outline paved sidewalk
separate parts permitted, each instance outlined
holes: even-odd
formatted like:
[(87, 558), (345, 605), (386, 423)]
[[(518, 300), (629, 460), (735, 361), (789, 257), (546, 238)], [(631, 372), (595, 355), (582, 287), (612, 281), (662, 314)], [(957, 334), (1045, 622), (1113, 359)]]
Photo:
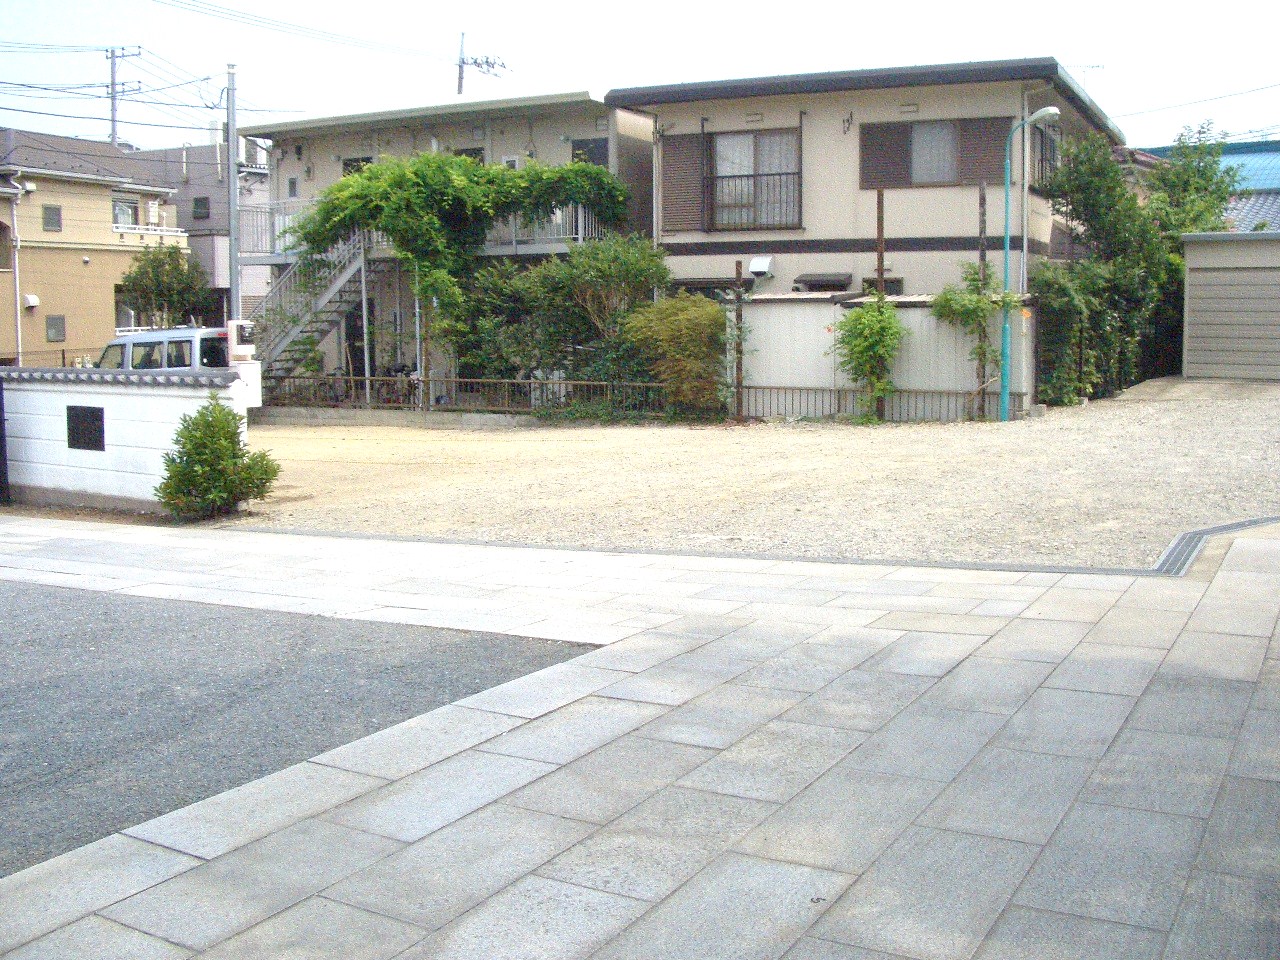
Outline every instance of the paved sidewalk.
[(91, 525), (0, 519), (0, 577), (110, 591), (579, 640), (601, 649), (460, 701), (0, 881), (0, 951), (8, 958), (120, 957), (499, 958), (885, 960), (1262, 958), (1280, 953), (1280, 530), (1260, 528), (1221, 544), (1188, 578), (920, 568), (532, 550)]

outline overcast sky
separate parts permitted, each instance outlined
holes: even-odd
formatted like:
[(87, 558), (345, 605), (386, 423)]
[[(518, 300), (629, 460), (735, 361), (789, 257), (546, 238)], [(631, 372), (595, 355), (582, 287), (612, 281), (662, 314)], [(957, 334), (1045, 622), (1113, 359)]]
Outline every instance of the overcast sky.
[[(495, 79), (468, 70), (464, 99), (490, 99), (586, 89), (598, 97), (615, 87), (832, 70), (1044, 56), (1056, 57), (1138, 147), (1170, 143), (1182, 127), (1210, 120), (1237, 141), (1280, 136), (1280, 67), (1272, 57), (1248, 54), (1270, 47), (1234, 23), (1205, 27), (1171, 7), (1154, 13), (1151, 4), (1080, 2), (1073, 5), (917, 3), (912, 4), (730, 3), (578, 3), (495, 0), (447, 5), (385, 0), (221, 0), (4, 0), (5, 41), (0, 41), (0, 125), (98, 139), (108, 136), (106, 86), (50, 90), (41, 87), (107, 83), (109, 66), (102, 52), (35, 52), (13, 49), (13, 43), (143, 48), (143, 56), (120, 60), (119, 79), (147, 90), (120, 103), (121, 138), (147, 148), (208, 141), (207, 126), (225, 115), (200, 105), (218, 100), (229, 61), (237, 64), (241, 124), (455, 102), (459, 34), (465, 30), (467, 55), (500, 57), (510, 68)], [(363, 47), (230, 21), (192, 8), (272, 19), (349, 38)], [(1212, 24), (1213, 8), (1197, 8), (1195, 16)]]

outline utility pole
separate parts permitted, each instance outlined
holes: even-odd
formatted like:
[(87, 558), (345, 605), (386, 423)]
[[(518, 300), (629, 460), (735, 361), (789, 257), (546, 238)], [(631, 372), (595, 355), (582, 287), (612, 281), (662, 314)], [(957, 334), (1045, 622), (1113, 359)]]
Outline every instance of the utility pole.
[(465, 57), (465, 33), (462, 33), (460, 39), (459, 57), (457, 63), (458, 72), (457, 77), (457, 92), (459, 96), (463, 94), (465, 68), (469, 66), (474, 68), (484, 75), (497, 76), (499, 71), (508, 69), (504, 62), (499, 58), (487, 56), (477, 57)]
[(229, 350), (235, 360), (240, 342), (242, 312), (241, 306), (240, 257), (239, 244), (240, 230), (238, 204), (239, 188), (239, 150), (236, 114), (236, 87), (235, 64), (228, 64), (227, 99), (227, 170), (229, 299), (227, 319)]
[(117, 48), (113, 47), (107, 49), (107, 57), (110, 62), (110, 142), (112, 146), (118, 146), (118, 100), (120, 94), (127, 91), (121, 90), (117, 80), (117, 63), (120, 58), (139, 56), (141, 51), (135, 47), (132, 52), (128, 52), (126, 48)]

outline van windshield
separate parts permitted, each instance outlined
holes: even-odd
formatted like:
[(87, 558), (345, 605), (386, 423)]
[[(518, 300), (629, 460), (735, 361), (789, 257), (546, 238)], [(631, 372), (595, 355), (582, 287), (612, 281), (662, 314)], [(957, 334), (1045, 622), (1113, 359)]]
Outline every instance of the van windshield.
[(112, 344), (105, 348), (96, 366), (101, 369), (121, 369), (123, 362), (123, 346), (119, 344)]
[(224, 368), (228, 366), (227, 340), (220, 338), (205, 338), (200, 341), (200, 363), (201, 367)]

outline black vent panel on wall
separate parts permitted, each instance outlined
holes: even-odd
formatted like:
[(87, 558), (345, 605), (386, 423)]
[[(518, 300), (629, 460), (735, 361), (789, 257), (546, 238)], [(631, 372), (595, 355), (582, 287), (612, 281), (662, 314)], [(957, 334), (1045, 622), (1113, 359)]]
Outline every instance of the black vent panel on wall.
[(67, 405), (67, 444), (70, 449), (94, 451), (105, 451), (105, 426), (104, 409), (100, 407), (79, 406)]

